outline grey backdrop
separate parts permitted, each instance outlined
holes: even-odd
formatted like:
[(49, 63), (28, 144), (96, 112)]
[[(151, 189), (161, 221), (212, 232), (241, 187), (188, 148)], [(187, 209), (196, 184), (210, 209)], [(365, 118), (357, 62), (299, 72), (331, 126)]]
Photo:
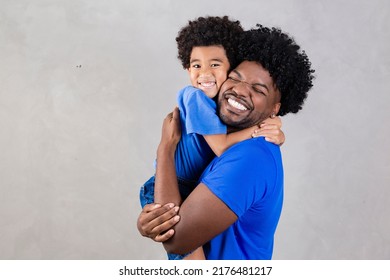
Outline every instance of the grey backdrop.
[(161, 245), (139, 236), (135, 226), (140, 207), (138, 200), (139, 186), (152, 175), (156, 146), (159, 140), (162, 119), (175, 105), (176, 91), (188, 83), (187, 75), (176, 58), (175, 35), (191, 19), (206, 15), (228, 15), (241, 21), (246, 29), (259, 22), (269, 26), (276, 26), (293, 35), (312, 60), (318, 78), (301, 113), (283, 117), (283, 128), (287, 139), (282, 148), (285, 170), (285, 203), (275, 242), (274, 259), (390, 259), (390, 154), (389, 149), (390, 59), (390, 2), (386, 0), (314, 1), (295, 0), (264, 1), (154, 0), (106, 0), (0, 0), (0, 259), (166, 259)]

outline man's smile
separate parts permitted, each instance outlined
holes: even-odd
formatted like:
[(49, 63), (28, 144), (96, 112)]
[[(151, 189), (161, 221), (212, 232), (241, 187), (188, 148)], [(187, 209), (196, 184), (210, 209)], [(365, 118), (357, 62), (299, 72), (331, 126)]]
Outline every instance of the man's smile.
[(228, 104), (228, 107), (230, 107), (230, 111), (238, 113), (239, 112), (244, 112), (252, 109), (252, 108), (248, 102), (242, 98), (237, 97), (235, 93), (233, 92), (225, 92), (224, 97)]
[(244, 111), (248, 110), (248, 108), (247, 108), (242, 104), (236, 101), (231, 98), (230, 98), (227, 100), (230, 105), (235, 108), (239, 110)]

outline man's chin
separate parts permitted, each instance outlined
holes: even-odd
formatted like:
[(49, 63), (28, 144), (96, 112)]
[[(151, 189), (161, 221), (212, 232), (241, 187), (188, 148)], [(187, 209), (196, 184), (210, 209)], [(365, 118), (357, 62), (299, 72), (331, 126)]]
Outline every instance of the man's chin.
[(243, 118), (240, 118), (236, 115), (229, 113), (231, 114), (228, 114), (220, 113), (220, 118), (223, 123), (230, 127), (235, 128), (238, 130), (246, 128), (246, 127), (242, 119)]

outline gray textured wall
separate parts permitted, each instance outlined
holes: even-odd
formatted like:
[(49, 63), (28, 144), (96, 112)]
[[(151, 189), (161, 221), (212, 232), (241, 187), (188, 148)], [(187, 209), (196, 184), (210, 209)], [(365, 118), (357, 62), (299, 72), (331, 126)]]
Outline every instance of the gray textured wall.
[(275, 242), (274, 259), (390, 259), (390, 150), (389, 146), (390, 92), (390, 2), (386, 0), (314, 1), (224, 1), (207, 1), (81, 0), (77, 1), (53, 0), (0, 0), (0, 259), (164, 259), (165, 255), (160, 245), (139, 236), (135, 225), (140, 208), (138, 200), (138, 188), (153, 172), (153, 162), (159, 137), (162, 118), (174, 107), (176, 91), (188, 83), (188, 77), (176, 58), (175, 35), (188, 20), (204, 15), (228, 15), (241, 21), (246, 29), (259, 22), (269, 26), (277, 26), (294, 36), (307, 52), (316, 70), (317, 80), (302, 112), (282, 118), (287, 139), (282, 148), (285, 168), (285, 204)]

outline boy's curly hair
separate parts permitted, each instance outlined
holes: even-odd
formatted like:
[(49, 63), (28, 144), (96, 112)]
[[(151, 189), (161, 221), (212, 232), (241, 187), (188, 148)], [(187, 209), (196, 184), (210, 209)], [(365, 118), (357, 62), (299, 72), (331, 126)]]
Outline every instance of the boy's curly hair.
[(313, 85), (312, 82), (314, 78), (313, 74), (315, 71), (311, 68), (311, 64), (305, 52), (300, 50), (300, 46), (296, 44), (293, 38), (284, 33), (279, 28), (267, 28), (258, 23), (255, 28), (244, 32), (241, 36), (241, 41), (239, 47), (239, 60), (242, 61), (246, 60), (259, 62), (264, 68), (268, 70), (276, 86), (281, 94), (281, 106), (278, 115), (282, 116), (288, 113), (296, 113), (301, 109), (309, 91)]
[(188, 69), (190, 66), (190, 58), (193, 47), (202, 46), (208, 46), (221, 45), (225, 50), (231, 69), (237, 65), (237, 48), (240, 36), (243, 32), (243, 29), (239, 21), (230, 20), (228, 16), (219, 17), (208, 16), (206, 17), (200, 17), (193, 21), (189, 21), (188, 25), (184, 27), (180, 30), (176, 39), (178, 50), (178, 57), (181, 62), (184, 69)]

